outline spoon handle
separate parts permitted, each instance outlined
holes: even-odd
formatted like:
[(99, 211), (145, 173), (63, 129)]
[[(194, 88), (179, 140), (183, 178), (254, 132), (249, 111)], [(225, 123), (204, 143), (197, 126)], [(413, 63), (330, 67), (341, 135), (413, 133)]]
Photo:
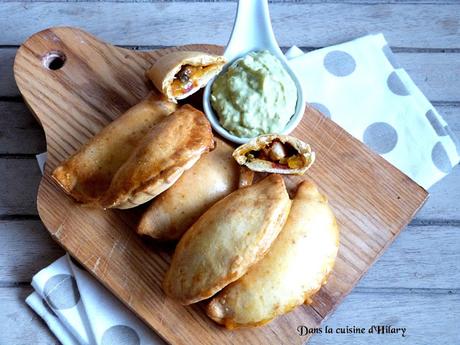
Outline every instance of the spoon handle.
[(285, 58), (277, 43), (272, 29), (268, 6), (268, 0), (239, 0), (237, 8), (237, 13), (230, 38), (224, 53), (224, 56), (230, 61), (247, 53), (253, 50), (269, 50), (279, 58)]

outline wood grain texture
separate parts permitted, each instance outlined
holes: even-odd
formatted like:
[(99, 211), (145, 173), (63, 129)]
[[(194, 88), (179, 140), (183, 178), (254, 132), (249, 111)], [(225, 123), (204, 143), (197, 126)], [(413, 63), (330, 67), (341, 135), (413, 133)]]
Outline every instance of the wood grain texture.
[(7, 97), (13, 97), (19, 95), (19, 91), (14, 80), (13, 69), (14, 57), (17, 51), (17, 48), (0, 48), (0, 96)]
[[(18, 100), (8, 101), (0, 101), (0, 154), (35, 154), (40, 153), (46, 150), (45, 139), (42, 129), (37, 121), (23, 102)], [(460, 105), (447, 103), (434, 105), (449, 125), (453, 132), (460, 138)]]
[[(0, 39), (0, 44), (21, 44), (30, 34), (51, 26), (68, 25), (82, 28), (113, 44), (162, 45), (179, 45), (194, 42), (204, 42), (223, 45), (228, 41), (237, 4), (230, 2), (208, 2), (204, 3), (174, 2), (140, 3), (112, 3), (108, 6), (102, 2), (34, 2), (30, 3), (16, 2), (0, 3), (1, 20), (3, 29)], [(444, 5), (417, 3), (396, 3), (377, 4), (333, 3), (307, 3), (271, 4), (270, 8), (274, 31), (281, 46), (296, 45), (310, 47), (321, 47), (349, 40), (370, 33), (383, 32), (391, 45), (400, 47), (449, 48), (460, 48), (458, 36), (460, 17), (460, 6), (458, 2)], [(325, 22), (330, 29), (325, 30)]]
[(0, 253), (0, 284), (11, 285), (15, 283), (21, 283), (30, 282), (32, 276), (40, 270), (64, 254), (64, 252), (45, 230), (40, 221), (36, 220), (16, 221), (0, 221), (0, 242), (2, 246)]
[[(391, 324), (397, 327), (407, 327), (406, 338), (394, 335), (315, 335), (310, 338), (309, 345), (367, 345), (371, 344), (380, 345), (394, 345), (398, 344), (413, 345), (433, 345), (433, 340), (442, 337), (442, 344), (458, 344), (460, 340), (458, 333), (455, 328), (460, 318), (460, 295), (456, 293), (452, 294), (428, 293), (394, 292), (380, 293), (353, 291), (333, 315), (323, 325), (335, 328), (349, 326), (369, 327), (373, 324)], [(59, 343), (50, 333), (47, 327), (34, 312), (25, 305), (24, 300), (33, 289), (22, 287), (18, 288), (0, 288), (0, 304), (2, 308), (0, 315), (0, 325), (7, 331), (2, 334), (0, 344), (29, 345), (50, 345)], [(295, 329), (293, 329), (291, 337), (298, 337)], [(422, 323), (422, 315), (429, 315), (429, 318), (424, 318)], [(306, 337), (299, 337), (300, 341)]]
[(0, 199), (0, 215), (27, 214), (37, 214), (36, 205), (36, 196), (38, 189), (37, 181), (39, 181), (41, 174), (37, 162), (29, 159), (8, 158), (0, 160), (0, 174), (1, 178)]
[[(33, 154), (45, 151), (46, 147), (42, 129), (39, 129), (36, 121), (31, 113), (23, 104), (14, 102), (0, 102), (0, 144), (0, 154), (12, 154), (15, 158), (17, 154), (23, 159), (11, 158), (0, 158), (0, 169), (4, 183), (0, 184), (0, 203), (3, 207), (0, 215), (5, 214), (10, 215), (14, 214), (37, 215), (34, 193), (39, 183), (41, 176), (34, 157), (22, 157), (23, 154)], [(447, 223), (460, 220), (460, 204), (455, 201), (460, 193), (460, 166), (456, 166), (450, 175), (440, 181), (430, 189), (430, 197), (415, 218), (415, 222), (426, 222)], [(460, 106), (443, 105), (436, 108), (442, 114), (456, 135), (460, 138)], [(22, 174), (20, 182), (17, 178), (18, 173)], [(15, 190), (21, 191), (21, 194), (15, 194)]]
[(460, 101), (460, 85), (455, 84), (460, 82), (460, 53), (420, 53), (414, 52), (412, 53), (396, 53), (396, 58), (402, 68), (404, 68), (425, 96), (431, 101), (439, 102), (446, 101)]
[[(23, 102), (4, 102), (0, 101), (0, 155), (10, 154), (35, 154), (46, 150), (45, 137), (42, 129), (36, 120), (27, 108)], [(10, 172), (13, 174), (14, 169)], [(33, 173), (31, 176), (35, 176)]]
[[(385, 293), (361, 292), (353, 293), (338, 307), (338, 312), (333, 314), (324, 324), (335, 329), (339, 327), (353, 326), (369, 328), (373, 325), (391, 325), (395, 327), (407, 327), (406, 335), (403, 339), (400, 335), (387, 334), (383, 335), (371, 334), (325, 334), (313, 336), (308, 345), (325, 345), (348, 344), (358, 345), (365, 344), (393, 345), (398, 344), (423, 345), (431, 345), (435, 339), (442, 339), (442, 344), (459, 344), (460, 336), (458, 332), (453, 329), (460, 319), (460, 312), (458, 308), (460, 301), (460, 294), (434, 294), (423, 292), (413, 293), (409, 292), (401, 293), (392, 291)], [(422, 315), (430, 315), (429, 320), (422, 322)]]
[(430, 188), (430, 197), (422, 209), (417, 215), (416, 220), (429, 222), (432, 221), (449, 223), (447, 222), (458, 222), (460, 219), (460, 202), (458, 202), (460, 193), (460, 165), (457, 165), (448, 176), (447, 176)]
[[(299, 338), (291, 336), (298, 323), (316, 325), (332, 311), (411, 218), (426, 198), (426, 192), (380, 157), (371, 152), (333, 123), (311, 108), (294, 134), (310, 142), (318, 154), (318, 159), (309, 175), (329, 197), (341, 227), (341, 246), (335, 270), (328, 283), (315, 297), (312, 306), (300, 308), (262, 328), (228, 332), (217, 326), (204, 316), (199, 305), (185, 308), (165, 297), (161, 290), (160, 283), (169, 262), (169, 253), (158, 245), (150, 245), (134, 235), (133, 226), (136, 220), (136, 211), (131, 212), (94, 210), (78, 206), (50, 181), (49, 173), (53, 168), (111, 120), (147, 94), (149, 87), (144, 77), (144, 71), (154, 60), (167, 51), (138, 52), (121, 49), (100, 42), (82, 31), (65, 28), (55, 28), (38, 33), (25, 42), (18, 52), (15, 63), (15, 77), (22, 94), (44, 127), (48, 145), (49, 159), (38, 195), (38, 209), (41, 217), (53, 237), (105, 285), (169, 342), (176, 344), (189, 343), (195, 340), (203, 344), (244, 342), (248, 344), (279, 343), (299, 343)], [(42, 66), (42, 58), (50, 51), (62, 51), (68, 56), (64, 68), (51, 72)], [(183, 49), (202, 49), (218, 53), (222, 48), (211, 46), (188, 46)], [(287, 182), (292, 185), (299, 178), (290, 178)], [(200, 339), (195, 338), (199, 329)]]
[[(10, 288), (4, 288), (0, 287), (0, 304), (1, 308), (0, 317), (0, 324), (2, 327), (2, 332), (0, 340), (1, 345), (13, 344), (18, 345), (28, 345), (32, 344), (37, 345), (58, 345), (60, 344), (50, 331), (46, 325), (36, 313), (25, 304), (24, 299), (33, 291), (32, 287)], [(18, 325), (27, 325), (27, 327), (18, 327)]]
[[(460, 272), (455, 264), (460, 261), (460, 226), (431, 226), (408, 226), (400, 235), (391, 246), (372, 267), (356, 287), (360, 289), (373, 289), (374, 293), (378, 293), (379, 289), (393, 289), (397, 290), (406, 289), (460, 289)], [(0, 242), (2, 246), (0, 253), (0, 284), (11, 286), (20, 283), (30, 282), (31, 277), (41, 269), (65, 253), (51, 238), (39, 221), (35, 220), (0, 221)]]
[[(460, 210), (458, 199), (460, 192), (460, 171), (457, 165), (452, 175), (442, 180), (430, 190), (430, 198), (414, 221), (438, 224), (427, 227), (409, 226), (374, 266), (328, 321), (339, 320), (341, 325), (349, 324), (366, 325), (370, 319), (382, 322), (396, 322), (409, 328), (411, 338), (339, 336), (333, 338), (312, 336), (310, 344), (386, 344), (431, 344), (442, 339), (447, 345), (460, 343), (456, 329), (460, 318), (458, 314), (460, 300), (452, 297), (448, 290), (443, 294), (436, 290), (429, 290), (431, 286), (458, 288), (458, 270), (447, 271), (456, 261), (452, 251), (458, 237), (455, 232), (459, 228), (448, 224), (459, 224)], [(402, 48), (395, 50), (406, 55), (404, 61), (398, 57), (419, 87), (435, 101), (460, 102), (460, 88), (454, 79), (443, 85), (446, 73), (459, 74), (457, 53), (460, 46), (460, 35), (444, 48), (438, 39), (439, 31), (431, 32), (432, 23), (426, 27), (424, 21), (436, 22), (436, 26), (455, 25), (455, 21), (446, 21), (446, 13), (452, 10), (444, 4), (458, 5), (458, 0), (327, 0), (328, 3), (352, 3), (349, 7), (363, 7), (350, 13), (364, 13), (364, 17), (350, 17), (343, 27), (369, 28), (367, 12), (373, 10), (371, 4), (390, 4), (384, 7), (397, 8), (395, 2), (404, 2), (413, 8), (423, 3), (437, 6), (428, 19), (414, 19), (405, 30), (403, 11), (388, 18), (384, 23), (393, 33), (388, 43)], [(79, 14), (71, 14), (71, 5), (65, 4), (56, 11), (49, 11), (56, 1), (50, 0), (48, 10), (35, 8), (24, 11), (30, 4), (26, 1), (7, 7), (19, 12), (10, 23), (14, 28), (3, 41), (0, 51), (0, 96), (18, 96), (18, 91), (13, 80), (12, 63), (16, 48), (24, 38), (55, 21), (65, 24), (69, 17), (76, 18)], [(43, 322), (26, 307), (23, 300), (31, 288), (1, 288), (0, 315), (0, 344), (58, 344)], [(43, 138), (27, 125), (23, 128), (9, 127), (26, 107), (12, 103), (5, 103), (0, 112), (0, 121), (5, 120), (0, 128), (0, 149), (3, 154), (30, 154)], [(114, 11), (120, 15), (116, 24), (97, 25), (97, 12), (89, 7), (80, 18), (75, 19), (80, 26), (94, 27), (112, 43), (122, 38), (128, 46), (137, 46), (141, 44), (136, 23), (131, 26), (115, 26), (134, 21), (129, 11)], [(39, 174), (25, 172), (23, 160), (6, 161), (0, 158), (0, 165), (8, 164), (8, 169), (1, 169), (0, 196), (4, 190), (15, 193), (11, 186), (17, 179), (18, 173), (25, 173), (20, 178), (26, 184), (36, 186), (39, 182)], [(352, 38), (351, 33), (340, 29), (322, 32), (329, 22), (336, 22), (339, 15), (336, 11), (324, 12), (323, 23), (316, 22), (313, 39), (321, 46), (327, 45), (326, 40), (331, 44)], [(33, 271), (29, 272), (23, 263), (26, 258), (20, 251), (10, 252), (0, 230), (0, 250), (9, 254), (1, 256), (0, 268), (11, 273), (7, 280), (14, 279), (14, 274), (32, 277)], [(195, 32), (215, 33), (215, 20), (200, 18), (200, 27), (193, 30), (184, 27), (177, 35), (161, 35), (165, 45), (172, 46), (180, 39), (189, 43), (194, 42)], [(53, 247), (48, 238), (39, 236), (32, 247), (26, 246), (24, 252), (31, 250), (41, 254), (40, 261), (43, 267), (52, 261)], [(460, 108), (454, 105), (440, 105), (435, 105), (456, 132), (460, 136)], [(8, 214), (20, 214), (27, 208), (27, 213), (36, 213), (33, 193), (27, 191), (25, 196), (16, 193), (18, 200), (9, 205), (19, 205), (17, 210), (10, 207)], [(276, 26), (278, 39), (282, 30), (295, 41), (298, 32), (289, 32), (295, 23), (290, 16)], [(432, 55), (438, 57), (445, 48), (453, 67), (445, 72), (443, 64), (434, 68)], [(31, 228), (28, 221), (12, 221), (12, 228), (23, 227), (17, 234), (32, 237), (40, 232), (24, 230)], [(142, 41), (152, 45), (158, 45), (157, 34), (148, 30), (151, 24), (143, 22), (143, 33), (149, 31)], [(226, 43), (230, 14), (224, 18), (227, 24), (218, 27), (220, 38), (210, 37), (220, 44)], [(325, 7), (324, 0), (281, 0), (276, 9), (270, 6), (272, 16), (283, 6), (291, 6), (280, 2), (319, 3)], [(0, 25), (3, 33), (6, 17), (12, 14), (0, 2)], [(104, 13), (110, 13), (113, 2), (100, 1), (97, 7)], [(412, 298), (412, 294), (399, 294), (399, 287), (410, 287), (420, 298)], [(6, 232), (10, 241), (20, 243), (22, 237), (14, 238), (16, 232)], [(163, 29), (168, 29), (168, 17), (162, 17)], [(195, 8), (195, 4), (182, 4), (176, 8)], [(420, 35), (412, 35), (415, 23), (420, 29)], [(362, 293), (363, 288), (372, 287), (372, 294)], [(435, 90), (428, 90), (433, 84), (433, 80), (438, 80)], [(439, 262), (439, 273), (435, 268), (430, 262)], [(35, 160), (31, 157), (29, 167), (35, 168)], [(442, 93), (455, 96), (447, 101)], [(74, 8), (86, 7), (86, 3), (76, 0), (81, 3)], [(144, 2), (144, 0), (122, 0), (122, 2)], [(305, 26), (313, 19), (304, 16)], [(11, 141), (1, 139), (11, 134)], [(23, 118), (33, 118), (28, 112)], [(5, 230), (11, 221), (5, 221)], [(27, 14), (30, 18), (22, 18), (22, 14)], [(223, 4), (230, 8), (235, 4)], [(392, 264), (399, 266), (393, 271)], [(420, 41), (421, 34), (427, 36)], [(424, 53), (422, 60), (417, 56)], [(429, 234), (422, 231), (429, 228)], [(383, 32), (389, 37), (387, 29)], [(423, 69), (417, 67), (421, 62)]]
[[(41, 178), (41, 175), (35, 158), (22, 157), (13, 155), (13, 158), (0, 158), (0, 171), (3, 183), (0, 184), (0, 215), (38, 215), (35, 201), (37, 188)], [(447, 224), (460, 221), (460, 205), (457, 201), (460, 194), (460, 166), (456, 165), (450, 174), (433, 186), (430, 190), (430, 197), (422, 208), (416, 215), (414, 219), (415, 223), (423, 222), (427, 223), (434, 222), (438, 224), (443, 222)], [(28, 141), (28, 137), (21, 137), (24, 142)], [(456, 133), (460, 138), (460, 131)], [(20, 180), (17, 176), (21, 176)]]
[(411, 289), (460, 289), (460, 273), (458, 273), (457, 263), (460, 262), (460, 226), (430, 226), (410, 226), (406, 228), (360, 282), (358, 286), (362, 288)]
[[(460, 53), (454, 53), (450, 52), (442, 53), (431, 53), (415, 52), (411, 53), (403, 52), (396, 52), (396, 58), (400, 64), (408, 73), (411, 76), (415, 83), (430, 101), (439, 102), (447, 102), (460, 101), (460, 74), (456, 71), (460, 71)], [(17, 49), (13, 48), (4, 48), (0, 50), (0, 97), (14, 97), (20, 95), (13, 77), (12, 69), (13, 65), (13, 58)], [(174, 44), (171, 41), (169, 45)]]
[[(290, 4), (290, 3), (305, 4), (314, 4), (327, 2), (328, 3), (341, 3), (364, 4), (389, 4), (397, 2), (400, 3), (414, 3), (414, 0), (326, 0), (328, 1), (320, 0), (267, 0), (271, 3)], [(104, 0), (105, 3), (121, 2), (126, 3), (139, 3), (148, 2), (153, 3), (174, 2), (178, 3), (185, 2), (191, 3), (222, 2), (235, 2), (238, 0)], [(455, 4), (458, 0), (417, 0), (417, 3), (430, 4), (438, 4), (442, 5), (449, 4)], [(30, 2), (92, 2), (96, 2), (99, 0), (26, 0), (25, 3)], [(3, 0), (6, 2), (11, 2), (15, 0)]]

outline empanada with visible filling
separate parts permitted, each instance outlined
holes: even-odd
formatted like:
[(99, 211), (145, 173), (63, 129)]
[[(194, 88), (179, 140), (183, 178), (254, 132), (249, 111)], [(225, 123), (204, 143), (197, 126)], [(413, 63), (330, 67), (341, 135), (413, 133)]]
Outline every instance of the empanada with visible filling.
[(143, 139), (143, 143), (137, 147), (125, 163), (120, 168), (112, 179), (110, 186), (99, 202), (103, 208), (131, 208), (150, 200), (167, 189), (178, 180), (181, 175), (195, 164), (203, 154), (214, 148), (214, 139), (210, 124), (202, 112), (186, 104), (154, 126)]
[(233, 156), (239, 164), (247, 166), (249, 169), (260, 172), (266, 172), (284, 174), (303, 175), (306, 171), (313, 163), (316, 155), (311, 150), (310, 146), (299, 139), (291, 136), (274, 134), (267, 134), (259, 136), (240, 146), (234, 151)]
[(259, 326), (307, 301), (316, 293), (325, 282), (334, 265), (339, 243), (339, 233), (335, 218), (324, 196), (320, 194), (317, 188), (312, 182), (304, 181), (300, 185), (293, 201), (288, 219), (284, 227), (266, 255), (256, 264), (240, 279), (228, 286), (212, 299), (207, 308), (207, 313), (209, 317), (230, 329), (245, 326)]
[(195, 51), (175, 51), (159, 58), (146, 73), (147, 77), (150, 79), (157, 89), (161, 91), (172, 103), (187, 97), (206, 85), (208, 81), (220, 72), (226, 61), (224, 57)]
[(147, 132), (151, 130), (154, 125), (176, 110), (177, 105), (166, 100), (161, 94), (151, 93), (147, 98), (131, 108), (108, 125), (92, 138), (74, 154), (58, 166), (52, 173), (52, 178), (70, 195), (77, 201), (88, 204), (96, 203), (101, 196), (109, 187), (114, 175), (130, 156), (135, 148), (142, 142)]
[(278, 175), (270, 175), (254, 185), (237, 190), (215, 204), (197, 220), (179, 241), (172, 259), (171, 265), (163, 282), (163, 289), (167, 295), (186, 305), (211, 297), (220, 290), (246, 273), (248, 269), (263, 257), (285, 223), (291, 204), (283, 179)]
[(239, 166), (232, 157), (233, 147), (216, 137), (216, 149), (204, 155), (200, 159), (192, 168), (185, 172), (173, 186), (154, 199), (142, 216), (137, 230), (139, 234), (145, 235), (162, 240), (176, 240), (213, 204), (238, 188)]

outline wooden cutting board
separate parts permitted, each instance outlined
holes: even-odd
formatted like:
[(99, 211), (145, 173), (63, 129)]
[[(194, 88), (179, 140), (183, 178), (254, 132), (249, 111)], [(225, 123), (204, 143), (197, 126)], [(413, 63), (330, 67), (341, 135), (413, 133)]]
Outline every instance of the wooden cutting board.
[[(101, 282), (168, 342), (174, 344), (301, 344), (308, 338), (297, 333), (298, 326), (317, 327), (335, 308), (411, 219), (427, 198), (427, 192), (413, 181), (318, 112), (308, 106), (301, 124), (293, 134), (310, 143), (317, 155), (317, 161), (307, 173), (328, 196), (339, 222), (341, 233), (341, 243), (335, 268), (328, 282), (314, 298), (311, 305), (303, 306), (265, 326), (259, 328), (228, 331), (216, 325), (205, 316), (202, 304), (184, 307), (164, 296), (161, 287), (161, 282), (170, 260), (172, 247), (140, 238), (133, 231), (142, 209), (105, 211), (82, 207), (67, 196), (50, 180), (50, 172), (98, 131), (146, 95), (151, 87), (143, 73), (158, 57), (175, 50), (201, 50), (213, 53), (222, 53), (222, 47), (207, 45), (194, 45), (150, 51), (138, 51), (119, 48), (102, 42), (85, 32), (75, 28), (51, 28), (33, 35), (18, 50), (14, 67), (15, 78), (25, 101), (42, 125), (46, 134), (48, 157), (44, 176), (40, 184), (37, 201), (40, 217), (53, 238)], [(286, 178), (289, 185), (296, 184), (300, 178)]]

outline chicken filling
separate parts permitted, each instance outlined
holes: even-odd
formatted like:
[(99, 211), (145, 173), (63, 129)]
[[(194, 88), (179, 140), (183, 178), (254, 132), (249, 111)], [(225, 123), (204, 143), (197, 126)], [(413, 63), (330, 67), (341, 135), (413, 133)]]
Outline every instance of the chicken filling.
[(175, 97), (180, 96), (187, 93), (194, 88), (199, 87), (199, 79), (216, 68), (217, 67), (213, 65), (203, 66), (194, 66), (186, 64), (182, 66), (179, 72), (175, 76), (171, 85), (174, 98)]
[(298, 169), (302, 168), (304, 163), (304, 159), (297, 151), (293, 146), (288, 143), (283, 143), (279, 140), (275, 140), (267, 146), (257, 151), (251, 151), (247, 154), (248, 160), (255, 160), (257, 159), (272, 162), (273, 167), (277, 168), (292, 169)]

